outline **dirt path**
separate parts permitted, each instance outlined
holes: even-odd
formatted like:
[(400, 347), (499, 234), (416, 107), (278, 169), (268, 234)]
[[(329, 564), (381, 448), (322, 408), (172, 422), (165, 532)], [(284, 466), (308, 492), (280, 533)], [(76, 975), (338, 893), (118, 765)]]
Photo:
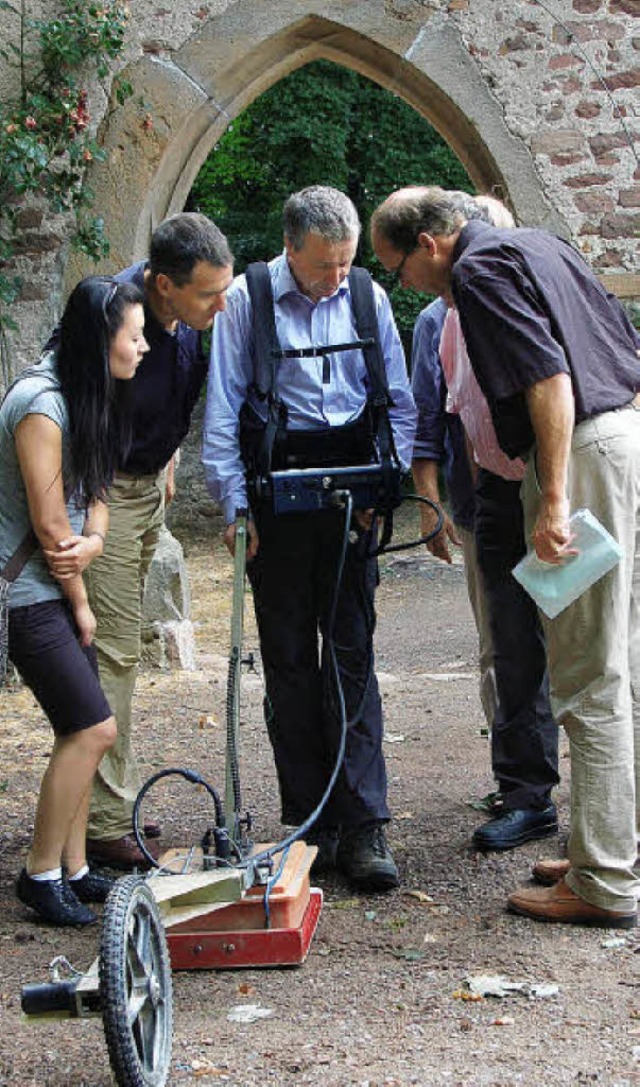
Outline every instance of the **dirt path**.
[[(325, 905), (307, 963), (295, 970), (175, 974), (173, 1084), (222, 1083), (238, 1087), (310, 1084), (331, 1087), (555, 1087), (566, 1083), (626, 1087), (640, 1082), (640, 942), (637, 935), (538, 925), (504, 913), (505, 895), (527, 877), (532, 861), (542, 852), (536, 843), (506, 855), (477, 856), (468, 844), (480, 817), (466, 802), (489, 791), (488, 751), (478, 699), (474, 638), (460, 564), (449, 569), (421, 556), (385, 561), (378, 603), (377, 661), (385, 701), (390, 798), (395, 815), (389, 836), (403, 876), (403, 888), (386, 897), (355, 897), (338, 877), (324, 881)], [(106, 1087), (111, 1081), (100, 1020), (49, 1023), (37, 1027), (20, 1021), (20, 985), (46, 978), (47, 963), (58, 953), (85, 968), (96, 953), (96, 932), (67, 933), (34, 925), (13, 898), (12, 883), (28, 841), (37, 786), (51, 737), (28, 692), (1, 694), (0, 849), (0, 1087)], [(143, 771), (150, 773), (164, 765), (193, 766), (215, 785), (223, 787), (224, 699), (230, 601), (230, 565), (217, 545), (194, 542), (188, 555), (198, 632), (198, 671), (186, 674), (147, 672), (140, 677), (136, 706)], [(250, 674), (243, 679), (243, 792), (263, 841), (279, 835), (274, 773), (261, 719), (261, 680)], [(161, 799), (166, 838), (178, 842), (201, 833), (205, 813), (201, 797), (174, 786)], [(525, 987), (498, 997), (469, 1000), (468, 977), (496, 975)], [(248, 1002), (268, 1010), (270, 1015), (246, 1026), (228, 1021), (230, 1008)], [(566, 831), (566, 752), (558, 798)], [(560, 853), (562, 840), (550, 839), (545, 853)], [(255, 632), (248, 623), (247, 646), (256, 648)]]

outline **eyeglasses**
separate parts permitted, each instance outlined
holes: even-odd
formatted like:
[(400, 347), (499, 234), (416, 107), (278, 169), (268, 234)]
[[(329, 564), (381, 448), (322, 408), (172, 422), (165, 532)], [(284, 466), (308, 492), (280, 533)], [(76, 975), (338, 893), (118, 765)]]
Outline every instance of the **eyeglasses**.
[(405, 253), (402, 259), (395, 269), (391, 270), (391, 275), (393, 276), (397, 283), (401, 284), (401, 279), (406, 263), (409, 258), (419, 247), (417, 244), (412, 249)]

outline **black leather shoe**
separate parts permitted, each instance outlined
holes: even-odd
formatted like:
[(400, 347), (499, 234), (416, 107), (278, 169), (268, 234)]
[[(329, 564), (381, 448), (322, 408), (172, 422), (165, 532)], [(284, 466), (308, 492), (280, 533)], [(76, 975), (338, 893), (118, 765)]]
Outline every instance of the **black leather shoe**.
[(19, 900), (32, 909), (45, 920), (60, 926), (86, 926), (97, 922), (97, 915), (78, 900), (70, 889), (68, 884), (64, 879), (41, 881), (31, 878), (23, 868), (16, 884), (16, 893)]
[(525, 809), (507, 810), (500, 816), (491, 820), (476, 830), (473, 836), (473, 845), (480, 850), (508, 850), (521, 845), (528, 841), (542, 838), (557, 833), (558, 827), (556, 805), (550, 804), (545, 809)]
[(381, 892), (390, 890), (398, 886), (399, 882), (398, 870), (386, 842), (384, 827), (381, 823), (373, 823), (342, 833), (337, 851), (337, 867), (357, 889)]
[(336, 863), (339, 838), (339, 831), (337, 827), (319, 827), (313, 826), (303, 838), (307, 845), (317, 847), (318, 851), (310, 870), (311, 875), (316, 876), (324, 874), (336, 868)]
[(67, 881), (67, 885), (72, 891), (76, 898), (82, 903), (104, 903), (115, 883), (115, 879), (91, 870), (79, 879)]

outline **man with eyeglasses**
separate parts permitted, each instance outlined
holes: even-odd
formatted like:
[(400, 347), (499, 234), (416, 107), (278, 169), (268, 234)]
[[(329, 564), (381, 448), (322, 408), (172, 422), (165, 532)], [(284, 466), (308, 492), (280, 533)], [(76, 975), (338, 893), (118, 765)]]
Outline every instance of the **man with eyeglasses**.
[[(87, 855), (95, 863), (123, 869), (149, 867), (131, 832), (133, 803), (142, 784), (132, 743), (132, 699), (141, 651), (142, 597), (145, 578), (157, 545), (166, 505), (174, 495), (174, 464), (176, 452), (188, 432), (191, 415), (207, 376), (208, 362), (202, 346), (202, 333), (212, 326), (215, 315), (225, 309), (227, 289), (233, 279), (233, 258), (225, 237), (209, 219), (198, 213), (179, 213), (163, 221), (152, 235), (148, 261), (141, 261), (116, 275), (118, 282), (133, 282), (144, 292), (145, 335), (150, 347), (131, 383), (132, 442), (126, 458), (119, 467), (109, 493), (110, 525), (102, 556), (85, 573), (90, 602), (97, 619), (96, 645), (101, 682), (117, 721), (117, 741), (101, 762), (95, 779), (88, 825)], [(148, 836), (158, 836), (159, 826), (150, 823), (145, 829)], [(151, 840), (146, 846), (153, 855), (158, 849)]]
[[(510, 573), (526, 552), (520, 488), (526, 465), (519, 459), (508, 458), (498, 445), (490, 414), (469, 363), (457, 313), (441, 296), (432, 306), (445, 308), (441, 334), (434, 350), (421, 334), (422, 322), (430, 313), (425, 310), (415, 328), (412, 379), (418, 414), (418, 440), (414, 449), (413, 473), (418, 493), (438, 501), (438, 464), (428, 457), (439, 428), (456, 423), (463, 428), (463, 456), (468, 468), (472, 465), (476, 484), (471, 494), (470, 533), (457, 523), (446, 525), (427, 547), (443, 561), (450, 561), (450, 541), (461, 545), (480, 642), (481, 684), (493, 677), (489, 690), (494, 696), (488, 720), (491, 731), (491, 764), (498, 792), (488, 798), (487, 807), (492, 818), (473, 832), (473, 844), (480, 850), (507, 850), (558, 832), (557, 813), (551, 797), (558, 780), (558, 730), (550, 707), (544, 636), (533, 600)], [(465, 213), (510, 231), (516, 226), (507, 208), (493, 197), (464, 198)], [(448, 488), (450, 501), (457, 497), (458, 466)], [(434, 377), (447, 388), (446, 405), (434, 386)], [(487, 677), (487, 652), (491, 665), (491, 676)]]
[(391, 271), (417, 245), (403, 269), (403, 284), (453, 299), (459, 313), (470, 362), (490, 408), (500, 448), (509, 456), (528, 459), (521, 493), (526, 527), (540, 560), (561, 565), (572, 558), (569, 511), (587, 506), (623, 548), (623, 559), (553, 620), (544, 621), (552, 698), (557, 720), (569, 735), (571, 763), (571, 823), (567, 863), (556, 865), (552, 886), (523, 888), (508, 898), (510, 910), (543, 921), (626, 928), (636, 925), (640, 882), (637, 856), (640, 803), (640, 417), (638, 337), (616, 298), (607, 292), (584, 260), (566, 241), (538, 229), (504, 231), (469, 219), (455, 195), (437, 187), (419, 186), (396, 191), (376, 209), (372, 221), (373, 246), (383, 265)]

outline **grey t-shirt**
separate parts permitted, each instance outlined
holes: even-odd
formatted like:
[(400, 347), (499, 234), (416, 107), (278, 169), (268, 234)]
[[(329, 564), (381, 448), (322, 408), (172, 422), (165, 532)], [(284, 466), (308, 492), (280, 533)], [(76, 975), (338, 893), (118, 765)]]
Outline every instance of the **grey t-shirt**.
[[(28, 531), (30, 524), (26, 492), (17, 457), (14, 437), (17, 426), (27, 414), (44, 414), (62, 430), (63, 477), (67, 474), (70, 456), (68, 415), (65, 400), (57, 385), (55, 357), (51, 354), (21, 377), (10, 390), (0, 408), (0, 570), (13, 554)], [(58, 598), (63, 595), (58, 583), (51, 577), (39, 547), (34, 552), (9, 590), (9, 604), (11, 608)], [(67, 509), (73, 533), (80, 534), (84, 523), (84, 510), (73, 496), (67, 501)]]

